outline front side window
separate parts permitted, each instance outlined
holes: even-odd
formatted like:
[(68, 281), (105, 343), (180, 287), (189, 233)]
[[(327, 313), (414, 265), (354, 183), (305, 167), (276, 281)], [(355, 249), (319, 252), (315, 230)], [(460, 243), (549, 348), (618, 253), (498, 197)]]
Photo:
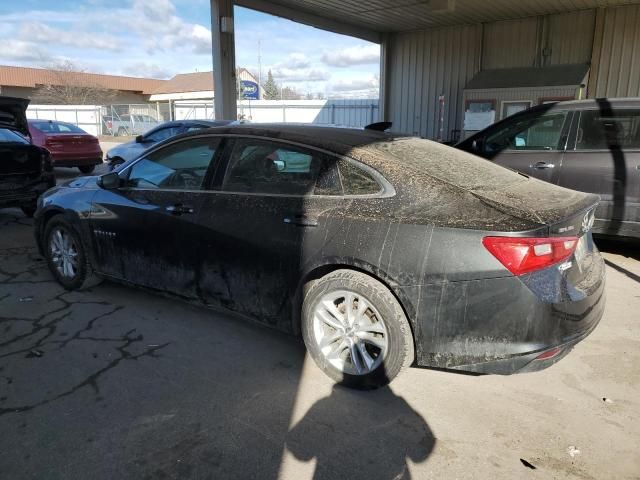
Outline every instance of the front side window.
[(640, 148), (640, 110), (618, 110), (604, 114), (599, 110), (589, 110), (581, 112), (576, 141), (576, 150), (623, 148)]
[(292, 145), (257, 139), (241, 139), (236, 141), (233, 147), (223, 185), (223, 190), (237, 192), (294, 195), (326, 194), (341, 194), (339, 177), (335, 173), (336, 158)]
[(179, 127), (168, 127), (156, 131), (148, 135), (145, 135), (145, 141), (154, 142), (159, 142), (166, 139), (176, 135), (179, 133)]
[(496, 132), (488, 136), (485, 142), (485, 148), (487, 152), (499, 152), (505, 150), (517, 151), (538, 150), (560, 150), (565, 147), (561, 143), (562, 132), (567, 118), (567, 112), (557, 112), (524, 116), (506, 124)]
[(126, 185), (131, 188), (186, 190), (199, 190), (204, 188), (204, 181), (210, 165), (215, 157), (216, 151), (219, 144), (219, 139), (200, 138), (187, 140), (167, 146), (151, 153), (134, 164), (129, 170)]

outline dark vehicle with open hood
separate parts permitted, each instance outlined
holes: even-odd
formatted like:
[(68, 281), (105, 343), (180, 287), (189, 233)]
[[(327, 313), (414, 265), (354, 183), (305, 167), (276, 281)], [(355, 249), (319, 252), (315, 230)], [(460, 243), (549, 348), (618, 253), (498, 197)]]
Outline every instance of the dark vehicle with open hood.
[(0, 208), (13, 207), (20, 207), (27, 216), (32, 216), (36, 209), (37, 197), (56, 184), (51, 160), (47, 151), (31, 143), (26, 114), (26, 110), (29, 103), (27, 99), (0, 96)]
[(213, 128), (168, 139), (114, 173), (78, 179), (45, 194), (36, 213), (35, 236), (54, 276), (67, 289), (83, 288), (95, 275), (169, 293), (215, 308), (224, 308), (264, 324), (302, 336), (312, 359), (332, 378), (351, 387), (370, 388), (386, 384), (408, 365), (502, 374), (543, 369), (561, 358), (596, 327), (604, 310), (604, 265), (590, 233), (598, 197), (554, 186), (504, 168), (464, 152), (419, 138), (401, 138), (375, 131), (289, 125), (248, 125)]

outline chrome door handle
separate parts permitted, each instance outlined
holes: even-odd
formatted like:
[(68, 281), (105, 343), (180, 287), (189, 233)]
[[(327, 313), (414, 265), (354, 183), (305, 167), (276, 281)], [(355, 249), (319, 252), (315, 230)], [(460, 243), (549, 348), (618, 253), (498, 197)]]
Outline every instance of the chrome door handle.
[(556, 166), (553, 164), (549, 164), (545, 162), (541, 161), (529, 166), (531, 167), (529, 168), (542, 169), (546, 169), (553, 168)]
[(298, 226), (313, 227), (318, 226), (318, 221), (305, 215), (297, 214), (297, 215), (285, 217), (283, 220), (285, 224), (288, 224)]
[(190, 214), (194, 213), (194, 209), (191, 207), (180, 205), (173, 205), (165, 207), (165, 210), (175, 215)]

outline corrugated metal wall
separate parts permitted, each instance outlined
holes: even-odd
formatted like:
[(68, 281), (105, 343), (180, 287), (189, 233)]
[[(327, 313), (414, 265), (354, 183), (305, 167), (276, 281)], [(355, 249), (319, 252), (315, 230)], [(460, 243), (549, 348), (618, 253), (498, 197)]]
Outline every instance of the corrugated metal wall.
[(595, 19), (595, 10), (583, 10), (585, 11), (572, 12), (564, 14), (554, 15), (549, 17), (549, 46), (551, 50), (551, 54), (544, 65), (553, 65), (583, 63), (589, 63), (591, 56)]
[(534, 66), (537, 50), (537, 41), (538, 21), (537, 16), (518, 20), (494, 22), (484, 25), (482, 69), (490, 69), (524, 67), (530, 67)]
[[(444, 138), (449, 140), (452, 129), (461, 129), (464, 109), (463, 96), (464, 85), (481, 69), (491, 69), (585, 63), (592, 62), (589, 96), (640, 96), (640, 5), (636, 5), (603, 8), (599, 10), (583, 10), (567, 13), (466, 26), (444, 27), (431, 30), (392, 34), (390, 38), (389, 113), (385, 116), (394, 123), (394, 130), (430, 138), (438, 138), (438, 96), (443, 93), (446, 98), (444, 130)], [(565, 92), (546, 94), (550, 96), (571, 96)]]
[(392, 37), (389, 48), (391, 62), (389, 80), (389, 101), (390, 109), (388, 117), (394, 124), (393, 130), (431, 138), (438, 138), (439, 95), (445, 95), (444, 137), (448, 140), (451, 130), (459, 128), (462, 121), (462, 97), (464, 86), (479, 70), (479, 59), (482, 27), (477, 25), (441, 28), (428, 31), (396, 34)]
[(592, 71), (589, 87), (589, 96), (594, 97), (615, 97), (640, 96), (640, 4), (620, 7), (608, 8), (600, 12), (599, 24), (596, 29), (596, 42), (594, 42), (594, 51)]

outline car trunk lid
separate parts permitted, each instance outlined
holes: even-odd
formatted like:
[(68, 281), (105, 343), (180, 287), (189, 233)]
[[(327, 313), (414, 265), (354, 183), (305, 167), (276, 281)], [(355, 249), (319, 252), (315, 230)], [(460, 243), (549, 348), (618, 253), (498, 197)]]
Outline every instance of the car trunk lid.
[(10, 97), (0, 97), (0, 128), (7, 128), (18, 132), (26, 137), (30, 137), (26, 115), (26, 110), (30, 101), (26, 99)]
[(45, 140), (45, 147), (52, 151), (64, 151), (70, 153), (76, 153), (94, 149), (98, 142), (96, 138), (90, 135), (86, 135), (74, 133), (62, 133), (58, 134), (47, 134)]

